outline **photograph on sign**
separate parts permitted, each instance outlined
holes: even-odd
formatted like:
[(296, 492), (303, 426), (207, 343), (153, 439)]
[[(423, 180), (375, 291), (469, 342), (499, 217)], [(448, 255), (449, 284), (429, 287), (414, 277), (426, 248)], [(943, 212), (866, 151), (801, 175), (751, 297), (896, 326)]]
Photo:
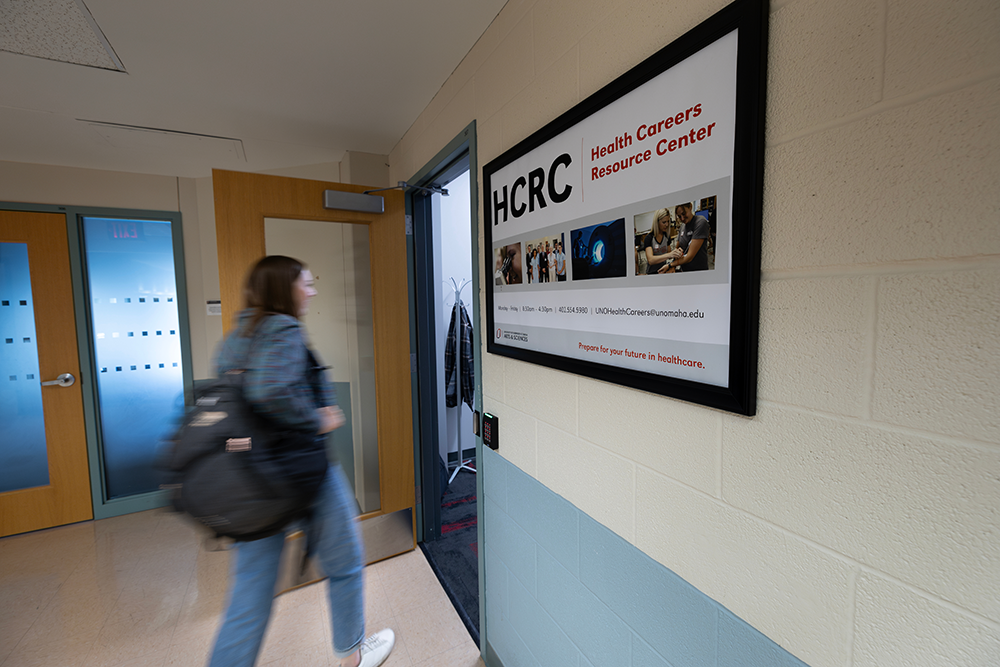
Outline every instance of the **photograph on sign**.
[(758, 0), (738, 0), (490, 163), (483, 169), (484, 233), (492, 257), (487, 284), (487, 351), (740, 413), (755, 412), (763, 135), (764, 68), (766, 41), (766, 4)]

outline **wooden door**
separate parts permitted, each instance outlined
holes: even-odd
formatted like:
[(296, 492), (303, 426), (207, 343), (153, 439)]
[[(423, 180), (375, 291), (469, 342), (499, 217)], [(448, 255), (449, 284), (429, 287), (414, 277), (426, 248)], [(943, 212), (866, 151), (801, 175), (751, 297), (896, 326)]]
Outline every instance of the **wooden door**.
[(226, 331), (232, 326), (234, 317), (242, 306), (242, 285), (248, 271), (255, 262), (265, 255), (265, 218), (335, 222), (367, 225), (370, 243), (372, 303), (374, 330), (376, 401), (379, 465), (380, 510), (362, 514), (362, 520), (379, 518), (415, 507), (415, 492), (409, 335), (408, 280), (406, 268), (405, 204), (402, 192), (393, 190), (378, 193), (384, 197), (384, 213), (378, 214), (324, 209), (323, 192), (330, 189), (361, 194), (367, 187), (248, 173), (213, 170), (213, 182), (223, 318)]
[[(4, 245), (0, 270), (0, 378), (0, 462), (9, 470), (32, 470), (30, 475), (9, 474), (0, 491), (0, 536), (4, 536), (92, 519), (92, 505), (66, 222), (64, 214), (0, 211), (0, 245)], [(74, 377), (71, 386), (41, 385), (66, 373)], [(26, 454), (36, 453), (38, 464), (23, 464)], [(18, 278), (18, 273), (27, 272), (30, 282)], [(40, 392), (41, 415), (30, 406), (38, 404)]]

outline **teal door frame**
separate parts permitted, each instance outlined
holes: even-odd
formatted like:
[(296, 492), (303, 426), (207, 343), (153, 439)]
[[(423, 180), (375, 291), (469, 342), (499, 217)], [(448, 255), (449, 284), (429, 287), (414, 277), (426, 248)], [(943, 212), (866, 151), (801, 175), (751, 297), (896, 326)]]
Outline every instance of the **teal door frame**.
[(88, 293), (88, 285), (84, 259), (82, 219), (88, 217), (165, 220), (171, 222), (181, 350), (183, 386), (186, 404), (192, 395), (192, 369), (189, 318), (182, 230), (181, 212), (64, 205), (52, 205), (0, 202), (0, 210), (64, 214), (66, 221), (70, 267), (73, 284), (74, 322), (76, 328), (82, 390), (85, 425), (94, 519), (100, 519), (162, 507), (168, 504), (167, 493), (159, 490), (115, 499), (108, 499), (103, 462), (103, 444), (99, 414), (99, 400), (96, 372), (97, 368)]
[[(478, 212), (479, 172), (477, 154), (476, 122), (473, 120), (406, 182), (412, 185), (427, 186), (464, 154), (468, 155), (470, 198), (470, 231), (472, 239), (472, 315), (474, 359), (474, 413), (482, 415), (482, 361), (480, 300), (481, 268), (479, 253), (479, 219)], [(406, 194), (407, 236), (407, 257), (409, 284), (412, 365), (411, 384), (413, 399), (415, 469), (417, 473), (416, 488), (421, 489), (417, 501), (417, 535), (423, 535), (426, 529), (423, 520), (427, 513), (424, 503), (432, 495), (427, 492), (428, 475), (437, 474), (437, 470), (427, 471), (422, 463), (423, 441), (422, 435), (428, 431), (420, 416), (427, 415), (427, 406), (420, 403), (420, 375), (429, 363), (429, 358), (420, 363), (421, 352), (418, 341), (429, 332), (418, 332), (416, 269), (413, 216), (415, 207), (413, 190)], [(478, 581), (480, 605), (479, 617), (480, 647), (486, 647), (485, 561), (483, 513), (483, 502), (477, 502)], [(482, 467), (482, 436), (478, 432), (475, 437), (476, 465), (479, 472), (476, 476), (477, 499), (484, 499)], [(437, 440), (427, 444), (437, 458)]]

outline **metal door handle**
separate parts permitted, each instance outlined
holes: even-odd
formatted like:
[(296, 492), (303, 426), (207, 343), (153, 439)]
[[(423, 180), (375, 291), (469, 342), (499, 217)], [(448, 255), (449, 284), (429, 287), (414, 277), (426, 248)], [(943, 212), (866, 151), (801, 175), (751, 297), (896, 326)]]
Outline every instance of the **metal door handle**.
[(58, 376), (56, 380), (41, 382), (41, 386), (55, 386), (68, 387), (73, 385), (76, 380), (72, 374), (68, 373), (63, 373)]

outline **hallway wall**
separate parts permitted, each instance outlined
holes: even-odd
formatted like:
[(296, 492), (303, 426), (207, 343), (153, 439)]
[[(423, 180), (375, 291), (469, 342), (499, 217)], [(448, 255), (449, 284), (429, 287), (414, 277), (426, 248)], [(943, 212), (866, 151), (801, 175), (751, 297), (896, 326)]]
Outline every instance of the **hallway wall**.
[[(212, 177), (195, 179), (46, 165), (0, 161), (0, 201), (16, 203), (136, 209), (156, 211), (179, 211), (182, 216), (185, 269), (187, 279), (193, 379), (212, 378), (211, 364), (214, 352), (222, 337), (222, 317), (207, 314), (207, 301), (220, 299), (220, 293)], [(386, 156), (348, 151), (344, 160), (354, 168), (342, 169), (339, 162), (263, 172), (287, 177), (384, 186), (388, 184)]]
[(194, 179), (10, 162), (0, 162), (0, 201), (21, 203), (181, 212), (188, 297), (192, 361), (194, 380), (210, 377), (211, 354), (222, 335), (221, 317), (207, 315), (206, 300), (219, 298), (218, 264), (215, 239), (213, 194), (210, 178)]
[[(990, 0), (844, 0), (776, 0), (771, 3), (763, 240), (758, 415), (750, 419), (483, 353), (483, 408), (501, 418), (501, 457), (811, 666), (940, 665), (980, 666), (1000, 662), (1000, 418), (1000, 190), (995, 187), (1000, 170), (1000, 5)], [(486, 163), (723, 7), (724, 0), (601, 2), (597, 0), (511, 0), (390, 154), (390, 182), (411, 177), (472, 119), (477, 120), (478, 165)], [(531, 630), (518, 605), (508, 605), (509, 617), (488, 616), (487, 636), (506, 665), (546, 664), (516, 629)], [(552, 556), (544, 545), (512, 530), (501, 550), (523, 553), (537, 566)], [(486, 608), (512, 594), (490, 574), (487, 556)], [(503, 514), (514, 524), (530, 524), (532, 509), (513, 507)], [(548, 600), (548, 620), (562, 618), (560, 601)], [(583, 666), (598, 656), (577, 643)], [(487, 502), (484, 522), (504, 521)], [(573, 633), (556, 622), (560, 642)], [(604, 614), (603, 601), (589, 611)]]

